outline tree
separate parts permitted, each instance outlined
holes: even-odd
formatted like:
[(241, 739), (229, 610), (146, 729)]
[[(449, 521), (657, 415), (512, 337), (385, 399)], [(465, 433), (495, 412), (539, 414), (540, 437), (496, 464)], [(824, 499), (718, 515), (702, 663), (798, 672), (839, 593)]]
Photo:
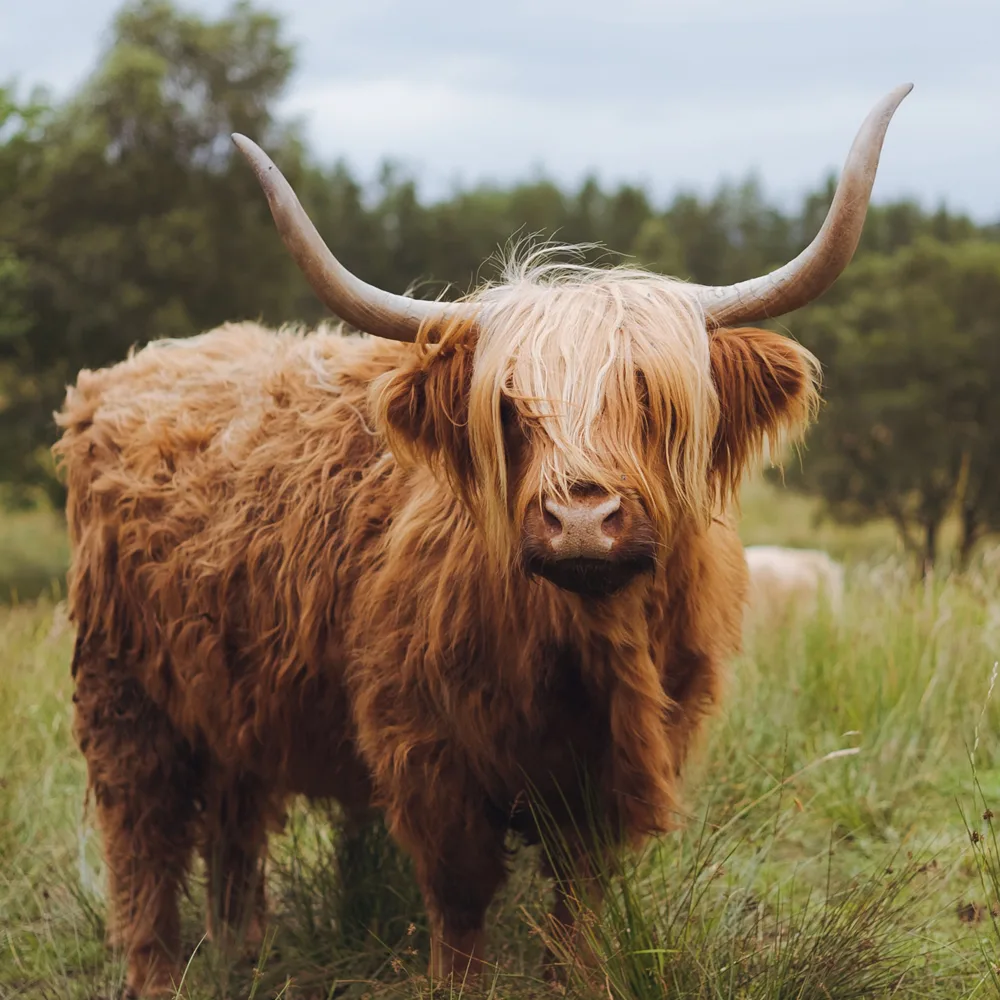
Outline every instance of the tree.
[(11, 342), (24, 333), (29, 322), (27, 298), (27, 279), (24, 261), (19, 257), (13, 235), (18, 230), (12, 204), (12, 192), (16, 191), (36, 153), (39, 136), (38, 122), (47, 109), (39, 96), (31, 103), (20, 104), (13, 88), (0, 88), (0, 134), (7, 138), (0, 146), (0, 345)]
[(667, 276), (678, 276), (684, 273), (684, 258), (682, 244), (664, 217), (651, 217), (645, 221), (639, 230), (634, 243), (633, 252), (640, 264)]
[[(21, 102), (13, 88), (0, 89), (0, 211), (0, 356), (6, 363), (0, 365), (0, 408), (8, 412), (30, 408), (38, 396), (38, 379), (20, 371), (17, 362), (23, 353), (23, 346), (33, 324), (28, 263), (19, 240), (23, 221), (16, 194), (29, 180), (43, 150), (42, 137), (51, 111), (43, 95), (38, 93)], [(6, 475), (2, 478), (20, 483), (37, 479), (39, 460), (37, 443), (21, 421), (13, 421), (0, 438), (0, 466)], [(4, 499), (10, 502), (22, 499), (18, 489), (7, 491)]]
[(76, 371), (120, 359), (130, 347), (159, 337), (186, 336), (227, 320), (261, 316), (275, 323), (288, 319), (304, 285), (276, 237), (268, 209), (245, 162), (233, 153), (230, 132), (244, 131), (280, 153), (284, 169), (294, 181), (303, 175), (302, 152), (293, 133), (277, 124), (271, 111), (292, 69), (291, 49), (281, 41), (278, 21), (241, 3), (215, 23), (181, 13), (163, 0), (147, 0), (123, 9), (115, 21), (111, 43), (96, 71), (73, 101), (49, 115), (40, 131), (24, 125), (4, 147), (4, 161), (15, 155), (18, 167), (2, 169), (5, 255), (0, 281), (17, 282), (24, 308), (13, 328), (8, 316), (0, 348), (4, 477), (29, 486), (53, 482), (45, 455), (55, 433), (51, 415)]
[(1000, 529), (1000, 476), (995, 465), (1000, 443), (1000, 281), (1000, 244), (974, 240), (948, 245), (923, 236), (912, 245), (888, 255), (863, 256), (841, 279), (836, 302), (807, 310), (795, 325), (799, 337), (824, 360), (826, 406), (800, 470), (790, 470), (786, 481), (795, 488), (821, 496), (832, 515), (848, 523), (886, 516), (894, 522), (902, 540), (927, 570), (938, 557), (941, 522), (957, 507), (961, 518), (960, 559), (964, 562), (983, 533)]

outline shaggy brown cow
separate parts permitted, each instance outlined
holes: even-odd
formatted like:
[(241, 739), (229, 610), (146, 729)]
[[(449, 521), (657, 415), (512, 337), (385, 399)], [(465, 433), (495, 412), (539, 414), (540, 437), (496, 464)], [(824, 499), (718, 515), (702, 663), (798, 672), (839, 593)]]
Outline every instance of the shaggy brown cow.
[[(276, 168), (250, 141), (235, 137), (261, 178), (280, 232), (317, 291), (341, 318), (380, 339), (230, 325), (188, 340), (153, 344), (111, 369), (81, 373), (59, 417), (73, 551), (70, 606), (78, 631), (74, 661), (76, 726), (106, 846), (113, 940), (129, 952), (128, 983), (135, 992), (162, 990), (177, 973), (178, 892), (196, 849), (209, 864), (214, 929), (265, 919), (260, 873), (268, 835), (289, 796), (334, 797), (352, 814), (381, 807), (393, 836), (412, 855), (433, 930), (431, 972), (445, 975), (481, 959), (484, 912), (505, 876), (505, 838), (511, 829), (534, 841), (529, 789), (569, 834), (581, 812), (577, 768), (596, 785), (603, 813), (630, 843), (673, 826), (678, 809), (676, 781), (692, 737), (718, 697), (724, 661), (738, 647), (748, 570), (727, 510), (743, 473), (768, 439), (801, 431), (816, 403), (814, 359), (792, 340), (738, 323), (796, 309), (833, 282), (856, 248), (887, 123), (909, 88), (903, 86), (876, 106), (855, 141), (828, 219), (814, 243), (778, 272), (728, 288), (703, 288), (643, 273), (528, 264), (460, 304), (419, 302), (377, 291), (346, 272), (326, 249)], [(570, 933), (571, 907), (560, 893), (553, 916)]]

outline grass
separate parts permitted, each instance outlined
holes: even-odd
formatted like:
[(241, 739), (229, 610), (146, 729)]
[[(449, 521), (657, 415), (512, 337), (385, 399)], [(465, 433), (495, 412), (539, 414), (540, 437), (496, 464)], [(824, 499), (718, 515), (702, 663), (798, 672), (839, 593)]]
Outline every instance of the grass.
[(52, 597), (60, 595), (65, 589), (65, 574), (69, 556), (69, 550), (64, 521), (61, 515), (49, 509), (42, 509), (13, 513), (4, 513), (0, 518), (0, 603), (10, 604), (33, 600), (41, 596)]
[[(624, 874), (602, 873), (609, 900), (600, 918), (583, 913), (596, 965), (571, 967), (568, 995), (607, 1000), (662, 997), (845, 1000), (864, 997), (974, 998), (1000, 995), (1000, 852), (992, 811), (1000, 812), (1000, 689), (993, 666), (1000, 656), (1000, 560), (987, 552), (967, 574), (915, 585), (893, 557), (891, 535), (877, 524), (857, 533), (830, 526), (811, 527), (812, 509), (769, 488), (755, 487), (745, 499), (745, 540), (819, 545), (851, 560), (843, 616), (757, 622), (748, 632), (745, 652), (735, 664), (725, 710), (714, 722), (689, 776), (686, 828), (624, 861)], [(122, 963), (105, 950), (101, 847), (83, 811), (84, 768), (70, 733), (70, 631), (50, 598), (0, 611), (0, 997), (109, 998), (121, 987)], [(408, 865), (377, 825), (346, 838), (333, 811), (297, 805), (273, 850), (269, 880), (275, 910), (271, 933), (256, 961), (230, 961), (202, 940), (200, 874), (184, 906), (184, 937), (190, 960), (180, 995), (195, 1000), (222, 997), (426, 997), (426, 929)], [(497, 972), (484, 994), (516, 1000), (553, 993), (538, 980), (547, 902), (530, 856), (521, 855), (488, 923)], [(437, 995), (480, 995), (456, 986)]]

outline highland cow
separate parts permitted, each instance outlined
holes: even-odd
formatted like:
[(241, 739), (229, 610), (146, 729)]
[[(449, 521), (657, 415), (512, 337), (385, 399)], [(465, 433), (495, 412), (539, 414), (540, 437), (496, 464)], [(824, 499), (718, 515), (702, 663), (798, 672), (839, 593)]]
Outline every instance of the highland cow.
[(745, 550), (750, 579), (749, 603), (753, 618), (770, 622), (791, 612), (814, 615), (823, 607), (834, 616), (840, 615), (844, 593), (844, 567), (821, 550), (786, 548), (774, 546), (748, 546)]
[[(800, 435), (816, 405), (816, 361), (786, 336), (740, 324), (789, 312), (819, 295), (847, 265), (857, 245), (888, 120), (910, 87), (901, 87), (875, 107), (855, 141), (829, 215), (814, 243), (779, 271), (726, 288), (701, 287), (637, 271), (525, 263), (460, 303), (422, 302), (374, 289), (347, 272), (329, 252), (276, 167), (246, 138), (234, 137), (260, 178), (282, 238), (320, 296), (339, 318), (370, 337), (231, 324), (189, 340), (154, 343), (112, 368), (82, 372), (59, 417), (72, 546), (70, 606), (77, 633), (74, 661), (76, 727), (104, 840), (110, 883), (110, 937), (128, 953), (128, 984), (134, 992), (163, 991), (178, 973), (178, 894), (196, 850), (208, 863), (213, 934), (243, 921), (259, 932), (266, 916), (261, 867), (268, 838), (292, 795), (336, 798), (350, 816), (381, 809), (393, 838), (412, 856), (431, 926), (431, 973), (462, 974), (482, 962), (484, 913), (506, 874), (508, 833), (539, 841), (533, 802), (545, 808), (588, 868), (587, 845), (572, 836), (583, 814), (582, 772), (623, 846), (674, 827), (679, 815), (678, 776), (693, 739), (719, 697), (725, 662), (739, 646), (748, 571), (730, 512), (742, 475), (769, 441)], [(560, 876), (552, 920), (573, 940), (573, 880)]]

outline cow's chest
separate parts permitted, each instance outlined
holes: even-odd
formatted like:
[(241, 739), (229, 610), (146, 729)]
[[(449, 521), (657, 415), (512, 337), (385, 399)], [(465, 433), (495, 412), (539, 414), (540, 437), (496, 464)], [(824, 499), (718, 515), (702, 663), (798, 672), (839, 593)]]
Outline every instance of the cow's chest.
[[(572, 650), (558, 650), (548, 659), (536, 692), (536, 705), (531, 717), (498, 736), (502, 742), (497, 759), (506, 762), (491, 795), (504, 823), (531, 841), (537, 840), (536, 817), (540, 810), (562, 827), (569, 818), (581, 821), (589, 808), (601, 808), (606, 795), (606, 774), (610, 748), (610, 729), (606, 701), (583, 677), (578, 656)], [(584, 804), (589, 796), (593, 802), (589, 807)]]

